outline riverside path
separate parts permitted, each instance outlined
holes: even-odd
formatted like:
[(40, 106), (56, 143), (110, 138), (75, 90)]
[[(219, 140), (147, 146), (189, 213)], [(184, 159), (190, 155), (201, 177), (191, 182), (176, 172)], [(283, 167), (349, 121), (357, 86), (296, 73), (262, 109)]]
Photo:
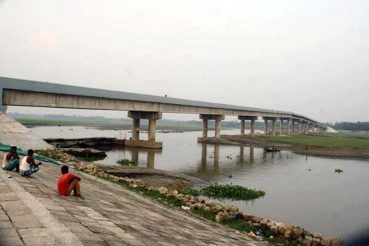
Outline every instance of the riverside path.
[[(114, 184), (77, 171), (72, 170), (82, 177), (82, 187), (85, 200), (78, 200), (73, 197), (61, 197), (56, 192), (56, 181), (59, 175), (60, 166), (44, 163), (39, 172), (30, 178), (21, 177), (18, 173), (0, 170), (0, 245), (256, 245), (265, 245), (265, 242), (255, 241), (249, 238), (244, 234), (220, 225), (194, 217), (182, 211), (163, 206)], [(4, 154), (0, 153), (0, 160)]]

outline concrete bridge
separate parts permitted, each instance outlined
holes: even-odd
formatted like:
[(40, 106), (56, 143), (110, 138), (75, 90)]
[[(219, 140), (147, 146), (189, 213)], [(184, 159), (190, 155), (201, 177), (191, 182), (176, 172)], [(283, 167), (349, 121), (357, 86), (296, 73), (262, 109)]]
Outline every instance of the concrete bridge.
[[(44, 82), (40, 82), (10, 78), (0, 77), (0, 110), (5, 112), (7, 106), (18, 106), (64, 108), (98, 110), (107, 110), (128, 111), (128, 117), (133, 120), (132, 129), (132, 138), (127, 142), (127, 146), (155, 148), (162, 148), (162, 143), (156, 141), (155, 137), (156, 131), (156, 121), (162, 118), (162, 113), (198, 114), (203, 121), (203, 133), (199, 140), (201, 141), (208, 138), (208, 120), (215, 120), (215, 138), (219, 138), (221, 122), (225, 116), (237, 116), (240, 121), (241, 136), (245, 134), (245, 121), (250, 121), (250, 135), (255, 134), (255, 122), (261, 117), (264, 121), (264, 130), (265, 134), (302, 134), (318, 132), (325, 130), (326, 126), (312, 119), (302, 115), (290, 112), (240, 106), (174, 98), (116, 91), (73, 86)], [(140, 140), (140, 119), (145, 119), (149, 120), (149, 128), (148, 141)]]

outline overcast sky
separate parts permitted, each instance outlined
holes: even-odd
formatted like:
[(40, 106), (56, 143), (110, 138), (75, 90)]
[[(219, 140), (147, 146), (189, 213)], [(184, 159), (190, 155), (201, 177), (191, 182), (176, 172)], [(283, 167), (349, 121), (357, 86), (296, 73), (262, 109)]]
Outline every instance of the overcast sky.
[[(240, 105), (293, 111), (324, 122), (343, 121), (369, 121), (369, 0), (345, 0), (223, 0), (108, 0), (0, 0), (0, 76), (19, 78), (134, 92)], [(12, 108), (12, 112), (37, 112), (33, 109)], [(46, 109), (38, 112), (63, 112), (62, 110)], [(122, 116), (119, 112), (108, 112), (103, 115)], [(85, 110), (84, 114), (97, 114), (92, 113)]]

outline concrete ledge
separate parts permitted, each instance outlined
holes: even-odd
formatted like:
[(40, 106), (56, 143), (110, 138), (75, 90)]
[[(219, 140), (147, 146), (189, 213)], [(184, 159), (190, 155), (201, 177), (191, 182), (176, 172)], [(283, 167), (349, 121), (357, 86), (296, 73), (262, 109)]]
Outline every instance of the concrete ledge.
[(126, 140), (125, 145), (131, 147), (144, 148), (161, 149), (163, 146), (162, 142), (155, 142), (143, 140)]

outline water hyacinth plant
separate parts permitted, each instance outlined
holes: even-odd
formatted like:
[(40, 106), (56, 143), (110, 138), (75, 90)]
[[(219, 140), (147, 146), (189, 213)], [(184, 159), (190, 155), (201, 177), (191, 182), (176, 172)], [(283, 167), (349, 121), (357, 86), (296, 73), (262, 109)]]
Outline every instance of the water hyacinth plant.
[(205, 196), (212, 198), (220, 198), (235, 200), (250, 200), (258, 198), (265, 195), (265, 191), (251, 189), (241, 186), (237, 185), (225, 184), (219, 184), (215, 183), (207, 186), (206, 187), (201, 189), (200, 193)]
[(124, 166), (137, 166), (137, 163), (133, 161), (126, 159), (122, 159), (117, 161), (116, 162), (116, 163), (121, 165)]

